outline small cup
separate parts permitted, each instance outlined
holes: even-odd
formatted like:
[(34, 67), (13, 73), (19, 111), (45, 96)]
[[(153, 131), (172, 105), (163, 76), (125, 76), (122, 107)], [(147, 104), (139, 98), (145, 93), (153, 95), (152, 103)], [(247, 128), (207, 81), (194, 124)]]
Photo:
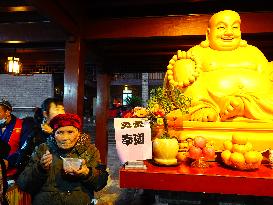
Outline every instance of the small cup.
[(74, 158), (63, 158), (63, 169), (66, 171), (71, 171), (72, 169), (74, 170), (78, 170), (80, 169), (82, 165), (82, 161), (83, 161), (82, 159)]

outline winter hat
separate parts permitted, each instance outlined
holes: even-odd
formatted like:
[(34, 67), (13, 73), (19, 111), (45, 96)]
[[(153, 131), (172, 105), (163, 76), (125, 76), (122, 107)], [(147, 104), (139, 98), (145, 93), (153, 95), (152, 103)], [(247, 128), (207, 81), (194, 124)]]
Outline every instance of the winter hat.
[(52, 128), (54, 132), (61, 127), (68, 126), (73, 126), (79, 130), (81, 130), (82, 126), (81, 120), (79, 116), (76, 114), (68, 113), (64, 113), (66, 114), (60, 114), (51, 119), (49, 124), (51, 128)]

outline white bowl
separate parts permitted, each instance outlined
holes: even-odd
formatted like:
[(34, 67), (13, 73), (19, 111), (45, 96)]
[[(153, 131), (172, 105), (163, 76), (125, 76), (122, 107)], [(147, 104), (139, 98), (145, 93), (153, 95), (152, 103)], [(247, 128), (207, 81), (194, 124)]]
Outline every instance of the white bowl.
[(72, 169), (74, 170), (78, 170), (80, 169), (82, 165), (82, 161), (83, 161), (82, 159), (74, 158), (63, 158), (63, 169), (66, 171), (68, 171)]

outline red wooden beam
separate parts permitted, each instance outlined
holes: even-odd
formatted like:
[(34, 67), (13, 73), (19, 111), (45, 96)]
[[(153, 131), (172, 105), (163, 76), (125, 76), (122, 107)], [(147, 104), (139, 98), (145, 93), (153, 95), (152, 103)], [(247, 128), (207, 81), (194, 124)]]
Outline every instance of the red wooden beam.
[(35, 7), (44, 14), (48, 16), (55, 22), (61, 26), (64, 30), (70, 34), (78, 34), (79, 30), (79, 28), (77, 24), (75, 23), (75, 19), (66, 13), (68, 12), (64, 10), (62, 6), (58, 4), (58, 1), (50, 0), (45, 0), (47, 1), (41, 0), (30, 0)]
[[(108, 19), (94, 20), (89, 22), (85, 27), (84, 38), (89, 39), (117, 38), (149, 37), (171, 36), (194, 35), (205, 35), (208, 24), (211, 15), (205, 14), (201, 14), (199, 15), (168, 16), (164, 17), (148, 17), (138, 18), (116, 19)], [(273, 32), (273, 12), (253, 13), (247, 12), (249, 13), (240, 13), (241, 18), (242, 22), (241, 28), (243, 33), (258, 33)]]
[(54, 42), (60, 41), (64, 41), (67, 37), (67, 35), (61, 28), (50, 22), (41, 22), (37, 23), (31, 23), (9, 24), (0, 24), (0, 42), (13, 41), (35, 42), (39, 42), (56, 41)]
[(84, 93), (84, 75), (85, 71), (84, 67), (85, 49), (85, 44), (81, 39), (77, 39), (73, 41), (68, 41), (66, 44), (65, 60), (64, 81), (64, 104), (66, 112), (77, 113), (81, 117), (83, 117), (83, 107), (84, 101), (83, 103)]
[(107, 164), (108, 146), (108, 130), (107, 126), (108, 120), (109, 100), (110, 92), (110, 85), (111, 75), (108, 73), (99, 69), (97, 71), (97, 93), (96, 114), (96, 136), (95, 143), (100, 152), (102, 162), (106, 164)]
[[(158, 17), (148, 17), (124, 19), (112, 19), (94, 20), (89, 22), (84, 25), (84, 30), (83, 34), (84, 38), (89, 39), (122, 38), (145, 37), (178, 36), (197, 35), (205, 35), (210, 15), (203, 14), (201, 15), (193, 15)], [(39, 22), (41, 23), (23, 24), (0, 24), (0, 41), (16, 40), (27, 41), (46, 41), (54, 39), (57, 41), (62, 40), (66, 37), (66, 34), (58, 27), (50, 22)], [(261, 13), (241, 13), (242, 25), (241, 25), (243, 33), (260, 33), (273, 32), (273, 12), (265, 12)], [(78, 32), (77, 27), (68, 19), (62, 21), (60, 16), (59, 24), (69, 32)], [(73, 24), (70, 26), (65, 24)], [(66, 23), (67, 20), (71, 23)]]

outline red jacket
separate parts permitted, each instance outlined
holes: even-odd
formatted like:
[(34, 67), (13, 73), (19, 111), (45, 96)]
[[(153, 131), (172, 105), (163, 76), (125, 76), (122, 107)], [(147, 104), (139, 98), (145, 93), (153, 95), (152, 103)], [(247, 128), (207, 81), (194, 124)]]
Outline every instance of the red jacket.
[[(15, 126), (14, 127), (9, 140), (8, 143), (10, 145), (11, 149), (9, 153), (9, 156), (17, 152), (20, 147), (20, 136), (21, 136), (23, 120), (16, 118)], [(8, 168), (7, 172), (7, 176), (9, 177), (15, 175), (17, 171), (17, 169), (15, 168)]]

